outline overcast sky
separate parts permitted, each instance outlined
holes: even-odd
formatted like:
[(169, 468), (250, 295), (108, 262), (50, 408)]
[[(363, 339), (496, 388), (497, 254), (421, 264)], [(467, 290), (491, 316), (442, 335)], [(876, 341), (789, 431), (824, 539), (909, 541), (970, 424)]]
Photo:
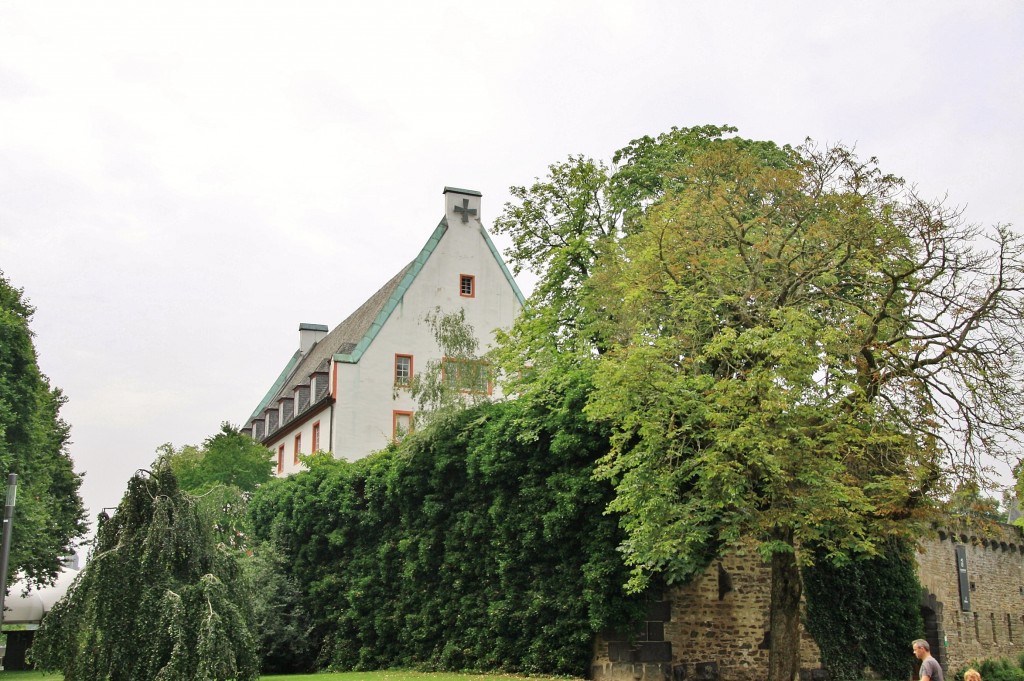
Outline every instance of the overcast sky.
[(785, 143), (844, 141), (916, 184), (923, 193), (963, 206), (970, 222), (1024, 222), (1024, 2), (1000, 2), (523, 2), (140, 2), (65, 3), (9, 0), (0, 4), (0, 268), (37, 308), (33, 326), (41, 368), (70, 398), (62, 413), (72, 426), (72, 455), (85, 480), (82, 493), (91, 515), (118, 503), (130, 474), (151, 462), (160, 443), (199, 444), (226, 420), (238, 424), (251, 413), (297, 346), (300, 321), (335, 325), (417, 254), (443, 214), (442, 188), (449, 185), (482, 191), (485, 226), (501, 211), (511, 185), (526, 184), (571, 153), (605, 160), (633, 138), (679, 126), (732, 123), (742, 135)]

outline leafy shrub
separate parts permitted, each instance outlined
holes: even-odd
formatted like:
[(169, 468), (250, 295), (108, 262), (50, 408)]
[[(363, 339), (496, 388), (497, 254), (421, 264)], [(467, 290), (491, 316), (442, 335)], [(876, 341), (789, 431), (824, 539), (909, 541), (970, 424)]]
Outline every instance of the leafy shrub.
[(963, 681), (965, 671), (970, 668), (976, 669), (980, 674), (983, 681), (1024, 681), (1024, 670), (1022, 666), (1024, 662), (1024, 653), (1022, 653), (1016, 661), (1005, 658), (991, 658), (969, 663), (957, 672), (953, 681)]

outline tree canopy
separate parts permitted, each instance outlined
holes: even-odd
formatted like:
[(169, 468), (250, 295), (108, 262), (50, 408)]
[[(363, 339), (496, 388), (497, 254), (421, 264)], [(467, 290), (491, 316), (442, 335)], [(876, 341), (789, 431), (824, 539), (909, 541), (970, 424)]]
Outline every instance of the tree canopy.
[(199, 513), (224, 545), (240, 548), (246, 547), (244, 517), (249, 496), (260, 486), (273, 478), (274, 463), (271, 452), (265, 447), (242, 433), (235, 427), (226, 422), (221, 424), (220, 432), (207, 438), (200, 446), (186, 445), (176, 449), (169, 442), (158, 448), (159, 459), (165, 461), (173, 471), (181, 488), (195, 496)]
[(252, 632), (249, 598), (235, 554), (218, 544), (197, 510), (194, 497), (180, 490), (171, 467), (159, 460), (152, 472), (140, 471), (129, 481), (128, 490), (111, 518), (101, 514), (93, 554), (70, 589), (48, 614), (35, 638), (32, 654), (40, 668), (61, 671), (67, 681), (114, 681), (199, 679), (239, 681), (258, 678), (259, 667)]
[(22, 573), (30, 583), (42, 584), (51, 582), (61, 568), (63, 559), (74, 551), (74, 542), (86, 529), (85, 514), (80, 494), (81, 476), (75, 473), (68, 451), (70, 427), (60, 416), (60, 409), (67, 400), (58, 388), (51, 387), (47, 378), (39, 369), (30, 325), (34, 311), (21, 289), (14, 288), (0, 271), (0, 474), (5, 481), (9, 473), (18, 473), (18, 490), (9, 567), (9, 584), (16, 573)]
[[(512, 260), (540, 269), (541, 281), (520, 323), (510, 332), (503, 362), (532, 364), (519, 383), (522, 395), (543, 398), (568, 364), (595, 377), (586, 413), (613, 428), (612, 449), (599, 470), (617, 490), (609, 509), (623, 514), (625, 557), (634, 568), (631, 586), (640, 589), (655, 572), (671, 582), (689, 578), (739, 541), (753, 540), (773, 570), (770, 679), (790, 679), (796, 675), (800, 565), (821, 558), (839, 563), (880, 553), (884, 538), (905, 533), (941, 488), (946, 473), (970, 475), (986, 455), (1005, 456), (1020, 444), (1024, 262), (1021, 237), (1002, 225), (988, 230), (964, 224), (955, 210), (921, 198), (901, 181), (843, 146), (790, 148), (732, 137), (733, 129), (708, 126), (636, 140), (614, 156), (622, 167), (578, 178), (565, 170), (595, 164), (576, 158), (552, 169), (548, 180), (518, 191), (498, 224), (513, 236)], [(613, 210), (566, 211), (597, 202)]]
[(244, 492), (250, 492), (273, 478), (274, 464), (269, 450), (241, 432), (235, 427), (226, 422), (221, 424), (220, 432), (206, 439), (200, 447), (186, 446), (176, 451), (169, 445), (162, 446), (161, 451), (170, 457), (169, 462), (182, 488), (194, 493), (201, 493), (218, 485), (233, 486)]

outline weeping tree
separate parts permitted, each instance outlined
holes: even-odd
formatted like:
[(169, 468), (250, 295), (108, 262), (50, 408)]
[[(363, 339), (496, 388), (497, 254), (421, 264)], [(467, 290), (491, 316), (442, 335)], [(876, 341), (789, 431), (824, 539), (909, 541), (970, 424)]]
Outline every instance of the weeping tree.
[(158, 461), (153, 471), (140, 471), (129, 481), (128, 490), (112, 517), (101, 513), (93, 555), (65, 597), (49, 613), (36, 636), (32, 654), (39, 668), (61, 671), (67, 681), (128, 681), (186, 679), (258, 679), (258, 660), (250, 627), (249, 599), (236, 558), (217, 545), (192, 496), (181, 491), (170, 465)]

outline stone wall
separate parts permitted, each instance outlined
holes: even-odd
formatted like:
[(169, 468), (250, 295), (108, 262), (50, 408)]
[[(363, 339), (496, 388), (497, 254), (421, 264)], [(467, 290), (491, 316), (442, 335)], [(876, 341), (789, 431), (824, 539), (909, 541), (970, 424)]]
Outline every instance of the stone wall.
[[(1015, 657), (1024, 651), (1024, 540), (1019, 529), (1011, 526), (999, 526), (984, 534), (967, 531), (939, 531), (935, 537), (922, 543), (918, 556), (919, 574), (923, 592), (921, 605), (934, 655), (951, 674), (973, 660), (986, 657)], [(958, 546), (963, 547), (969, 596), (969, 610), (962, 610), (956, 550)]]
[[(600, 681), (624, 681), (664, 679), (701, 679), (725, 681), (745, 681), (766, 677), (768, 665), (768, 612), (770, 600), (770, 568), (751, 550), (741, 550), (712, 564), (705, 573), (686, 586), (670, 589), (664, 596), (671, 617), (662, 625), (668, 659), (650, 660), (649, 644), (635, 640), (631, 658), (627, 656), (628, 642), (619, 634), (607, 632), (598, 638), (591, 677)], [(808, 635), (802, 634), (801, 667), (808, 678), (820, 667), (818, 649)]]
[[(770, 569), (752, 550), (740, 551), (713, 563), (706, 572), (688, 585), (654, 596), (648, 611), (648, 620), (631, 632), (606, 632), (597, 638), (591, 676), (598, 681), (649, 681), (695, 679), (742, 681), (766, 677), (768, 665), (768, 609), (770, 601)], [(969, 661), (982, 657), (1013, 656), (1024, 652), (1024, 538), (1015, 526), (998, 526), (989, 538), (944, 530), (922, 541), (917, 555), (922, 592), (921, 609), (933, 652), (951, 676)], [(801, 678), (808, 679), (824, 678), (817, 647), (804, 631), (801, 649)], [(955, 547), (964, 546), (970, 593), (970, 611), (960, 609), (959, 575)], [(909, 659), (911, 642), (906, 642)]]

